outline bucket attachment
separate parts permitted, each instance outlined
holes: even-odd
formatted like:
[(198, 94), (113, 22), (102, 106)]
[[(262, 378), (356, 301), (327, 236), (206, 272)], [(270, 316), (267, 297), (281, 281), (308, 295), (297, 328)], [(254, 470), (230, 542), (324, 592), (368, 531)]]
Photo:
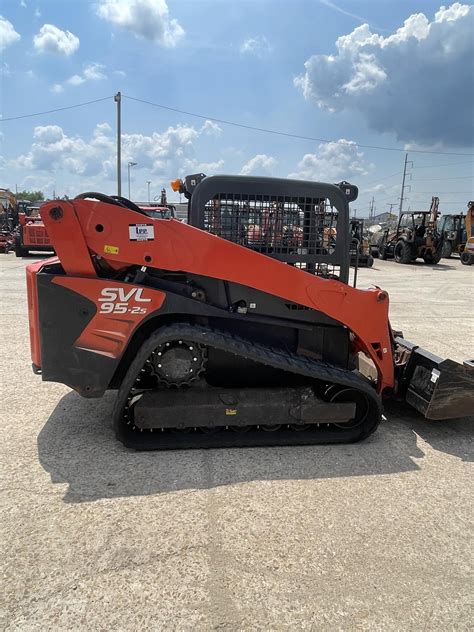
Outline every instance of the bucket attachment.
[(443, 359), (397, 336), (395, 340), (397, 347), (397, 355), (404, 360), (399, 366), (399, 383), (398, 394), (428, 419), (439, 420), (456, 418), (474, 415), (474, 361), (466, 361), (462, 364), (449, 359)]

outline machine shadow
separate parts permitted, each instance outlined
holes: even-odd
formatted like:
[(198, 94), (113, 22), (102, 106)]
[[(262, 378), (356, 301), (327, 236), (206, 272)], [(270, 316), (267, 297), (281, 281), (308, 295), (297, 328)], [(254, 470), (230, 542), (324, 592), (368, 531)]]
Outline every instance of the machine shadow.
[(109, 424), (114, 395), (110, 394), (100, 400), (85, 400), (75, 393), (69, 393), (62, 398), (38, 436), (38, 452), (41, 465), (49, 473), (54, 484), (67, 484), (64, 502), (91, 502), (97, 499), (148, 495), (184, 490), (205, 489), (251, 481), (271, 480), (318, 479), (337, 477), (380, 475), (419, 470), (415, 459), (424, 458), (424, 453), (417, 445), (417, 434), (435, 448), (466, 460), (472, 460), (471, 424), (464, 420), (439, 424), (428, 423), (414, 413), (409, 419), (404, 409), (403, 418), (398, 410), (388, 411), (388, 421), (382, 424), (377, 433), (363, 443), (337, 446), (312, 446), (290, 447), (137, 452), (124, 448), (116, 439)]
[(415, 261), (417, 262), (413, 262), (409, 265), (413, 265), (419, 267), (427, 267), (433, 270), (440, 270), (442, 271), (453, 270), (457, 268), (455, 266), (442, 263), (434, 264), (429, 264), (419, 261)]
[(409, 428), (434, 449), (459, 458), (465, 462), (474, 462), (474, 443), (473, 438), (474, 416), (448, 420), (427, 420), (415, 410), (402, 402), (392, 401), (385, 405), (385, 414), (390, 420), (403, 419), (404, 426)]
[(35, 263), (39, 261), (48, 259), (54, 256), (54, 252), (45, 252), (33, 251), (29, 254), (24, 256), (18, 257), (19, 260), (31, 263)]

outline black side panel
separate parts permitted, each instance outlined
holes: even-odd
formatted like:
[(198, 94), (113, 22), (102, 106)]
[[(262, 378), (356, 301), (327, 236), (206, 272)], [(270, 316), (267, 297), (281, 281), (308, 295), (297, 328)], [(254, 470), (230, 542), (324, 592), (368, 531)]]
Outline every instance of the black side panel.
[(43, 381), (49, 381), (63, 383), (76, 390), (85, 397), (100, 397), (107, 388), (119, 361), (102, 355), (75, 348), (74, 343), (96, 313), (96, 305), (79, 294), (53, 283), (55, 276), (41, 273), (36, 276), (38, 291), (39, 317)]
[[(119, 387), (123, 376), (141, 344), (159, 325), (173, 321), (197, 321), (275, 347), (284, 348), (305, 356), (326, 361), (343, 368), (348, 366), (350, 341), (347, 329), (339, 325), (327, 324), (320, 314), (310, 311), (317, 322), (298, 322), (272, 316), (242, 314), (213, 306), (204, 302), (169, 292), (161, 309), (148, 315), (130, 339), (127, 349), (121, 358), (111, 358), (101, 354), (76, 348), (75, 343), (96, 313), (96, 304), (79, 294), (52, 282), (59, 275), (41, 273), (36, 276), (38, 288), (39, 318), (43, 380), (64, 383), (86, 397), (99, 397), (109, 388)], [(234, 356), (227, 358), (225, 353), (220, 352), (220, 357), (209, 363), (220, 373), (228, 365), (231, 373), (239, 370), (244, 374), (251, 374), (248, 366), (239, 366), (239, 360)], [(281, 301), (282, 307), (291, 315), (292, 311)]]

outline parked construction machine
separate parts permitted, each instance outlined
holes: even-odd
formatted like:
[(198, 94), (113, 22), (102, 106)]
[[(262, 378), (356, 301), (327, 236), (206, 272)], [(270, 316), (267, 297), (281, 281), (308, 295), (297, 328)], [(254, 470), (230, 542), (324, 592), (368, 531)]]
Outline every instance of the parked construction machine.
[(461, 262), (465, 265), (470, 265), (474, 264), (474, 201), (469, 201), (465, 219), (465, 243), (460, 245), (459, 249)]
[(450, 258), (453, 253), (460, 253), (464, 248), (466, 241), (465, 215), (461, 213), (459, 214), (454, 214), (444, 215), (439, 219), (438, 228), (443, 237), (442, 256), (444, 258)]
[(162, 188), (160, 196), (155, 196), (155, 202), (141, 203), (136, 203), (148, 216), (153, 218), (170, 219), (176, 217), (176, 208), (174, 204), (168, 203), (167, 198), (166, 189)]
[(0, 252), (7, 254), (13, 247), (14, 239), (13, 234), (17, 219), (17, 202), (13, 193), (8, 189), (0, 188)]
[(393, 258), (397, 263), (408, 264), (421, 257), (426, 264), (438, 264), (442, 256), (443, 236), (438, 229), (437, 225), (439, 201), (439, 197), (433, 197), (429, 211), (405, 212), (401, 214), (395, 231), (386, 230), (379, 245), (379, 258), (384, 259)]
[(39, 208), (33, 207), (28, 207), (25, 211), (18, 214), (18, 218), (19, 222), (15, 234), (14, 248), (16, 257), (24, 257), (29, 255), (30, 251), (47, 252), (54, 252), (54, 248), (52, 244), (43, 221), (39, 213)]
[(368, 236), (364, 232), (364, 219), (352, 218), (350, 220), (350, 233), (351, 237), (350, 252), (350, 265), (353, 267), (357, 266), (368, 267), (372, 267), (374, 262), (374, 258), (372, 254)]
[(188, 198), (188, 224), (174, 219), (151, 218), (131, 201), (90, 191), (70, 201), (55, 200), (44, 205), (40, 212), (58, 257), (27, 266), (28, 302), (33, 369), (45, 381), (63, 382), (85, 397), (101, 397), (107, 389), (118, 389), (112, 416), (117, 438), (134, 449), (155, 449), (355, 442), (369, 436), (380, 423), (384, 398), (399, 397), (433, 420), (469, 415), (474, 408), (474, 366), (441, 359), (403, 339), (389, 324), (389, 294), (376, 286), (364, 291), (348, 285), (350, 257), (349, 202), (357, 198), (357, 188), (345, 182), (337, 185), (293, 180), (196, 174), (173, 182), (173, 188)]

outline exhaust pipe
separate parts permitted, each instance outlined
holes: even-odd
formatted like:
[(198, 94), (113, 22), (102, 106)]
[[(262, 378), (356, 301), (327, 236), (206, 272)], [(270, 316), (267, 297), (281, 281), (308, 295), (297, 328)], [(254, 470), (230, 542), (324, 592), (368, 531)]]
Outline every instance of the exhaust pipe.
[(449, 359), (443, 359), (423, 349), (400, 337), (395, 337), (396, 355), (403, 359), (402, 363), (398, 365), (399, 376), (398, 387), (398, 396), (405, 400), (428, 419), (435, 420), (450, 419), (474, 415), (474, 360), (466, 361), (462, 364)]

